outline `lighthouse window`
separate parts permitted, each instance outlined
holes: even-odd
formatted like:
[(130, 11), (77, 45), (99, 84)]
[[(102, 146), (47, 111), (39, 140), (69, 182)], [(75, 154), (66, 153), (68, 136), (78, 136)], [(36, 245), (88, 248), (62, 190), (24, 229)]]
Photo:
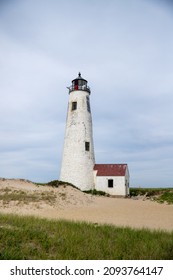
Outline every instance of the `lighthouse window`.
[(90, 150), (90, 143), (89, 142), (85, 142), (85, 150), (88, 151)]
[(89, 96), (86, 96), (87, 108), (88, 112), (91, 112), (90, 107)]
[(72, 102), (72, 110), (76, 110), (77, 108), (77, 102)]
[(113, 188), (113, 179), (108, 179), (108, 188)]

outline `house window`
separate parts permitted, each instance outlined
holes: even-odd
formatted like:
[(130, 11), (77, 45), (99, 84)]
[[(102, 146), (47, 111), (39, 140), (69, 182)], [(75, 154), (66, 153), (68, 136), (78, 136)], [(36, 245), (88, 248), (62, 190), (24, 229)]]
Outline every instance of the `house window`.
[(113, 188), (113, 179), (108, 179), (108, 188)]
[(77, 102), (72, 102), (72, 111), (77, 109)]
[(85, 151), (89, 151), (90, 149), (90, 143), (89, 142), (85, 142)]

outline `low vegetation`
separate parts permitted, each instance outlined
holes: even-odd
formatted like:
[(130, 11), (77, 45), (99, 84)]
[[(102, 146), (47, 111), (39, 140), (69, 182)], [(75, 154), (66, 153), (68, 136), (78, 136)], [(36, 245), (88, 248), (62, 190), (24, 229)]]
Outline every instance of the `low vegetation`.
[(134, 259), (145, 260), (159, 260), (163, 259), (168, 260), (173, 260), (173, 231), (172, 233), (161, 231), (152, 231), (144, 229), (140, 230), (133, 229), (126, 227), (122, 228), (113, 226), (105, 225), (83, 223), (79, 223), (64, 221), (57, 221), (42, 219), (31, 217), (22, 217), (11, 215), (4, 215), (0, 214), (0, 260), (6, 260), (47, 259), (53, 260), (56, 259), (63, 259), (84, 260), (93, 259), (97, 260), (102, 259), (124, 259), (129, 260)]
[(77, 189), (79, 189), (77, 187), (70, 183), (57, 180), (52, 180), (54, 181), (51, 181), (47, 183), (34, 183), (39, 186), (39, 185), (46, 186), (51, 186), (57, 188), (58, 188), (58, 187), (63, 185), (64, 186), (71, 186)]
[(99, 191), (95, 189), (91, 189), (93, 190), (83, 191), (86, 193), (94, 195), (105, 196), (109, 196), (109, 195), (102, 191)]
[[(78, 188), (74, 185), (70, 183), (57, 180), (55, 180), (50, 182), (49, 182), (45, 184), (41, 184), (44, 185), (46, 185), (54, 187), (58, 187), (62, 185), (65, 186), (73, 186), (71, 187), (78, 189), (79, 191), (79, 188)], [(109, 195), (102, 191), (97, 191), (96, 189), (92, 189), (87, 191), (82, 191), (85, 193), (94, 195), (105, 196), (109, 196)]]
[(165, 202), (169, 204), (173, 204), (173, 188), (130, 188), (130, 195), (131, 197), (140, 196), (144, 196), (149, 199), (156, 201), (160, 203), (164, 203)]
[(169, 204), (173, 204), (173, 191), (165, 191), (157, 198), (156, 199), (157, 201), (161, 203), (167, 202)]
[(21, 204), (22, 203), (27, 204), (41, 201), (44, 202), (51, 203), (55, 202), (55, 197), (53, 193), (54, 192), (47, 191), (39, 193), (37, 192), (31, 192), (29, 193), (25, 191), (21, 190), (12, 190), (9, 188), (3, 188), (5, 189), (0, 189), (0, 201), (2, 201), (3, 205), (9, 204), (12, 200), (13, 201), (17, 202), (17, 204)]
[[(54, 194), (49, 191), (45, 191), (40, 194), (39, 192), (32, 193), (28, 193), (23, 190), (13, 190), (9, 187), (5, 187), (7, 188), (0, 189), (0, 201), (3, 201), (3, 204), (7, 204), (11, 201), (17, 201), (20, 203), (26, 203), (43, 201), (48, 202), (55, 202), (55, 198)], [(130, 188), (130, 192), (129, 196), (132, 197), (139, 197), (143, 196), (146, 200), (147, 199), (161, 203), (173, 204), (173, 188), (144, 188), (138, 187), (140, 188)], [(70, 183), (57, 180), (54, 180), (47, 183), (34, 183), (35, 185), (40, 186), (50, 186), (54, 188), (57, 188), (61, 186), (71, 186), (74, 188), (79, 190), (77, 187)], [(98, 191), (94, 189), (88, 191), (84, 191), (84, 193), (101, 196), (110, 196), (110, 195), (102, 191)], [(21, 179), (21, 181), (25, 181), (31, 183), (33, 182)]]
[[(169, 204), (173, 204), (173, 188), (130, 188), (130, 197), (134, 197), (141, 196), (145, 197), (147, 199), (161, 203), (167, 202), (165, 203)], [(84, 192), (89, 194), (103, 196), (110, 196), (110, 195), (102, 191), (98, 191), (94, 189), (93, 190), (85, 191)]]
[[(173, 188), (142, 188), (138, 187), (140, 188), (130, 188), (130, 197), (144, 196), (145, 198), (161, 203), (167, 202), (165, 203), (169, 204), (173, 204)], [(77, 189), (79, 189), (77, 187), (70, 183), (57, 180), (55, 180), (50, 182), (42, 184), (40, 183), (35, 183), (38, 185), (42, 185), (56, 187), (56, 188), (62, 185), (68, 186), (69, 185)], [(105, 192), (96, 190), (97, 189), (91, 189), (93, 190), (84, 191), (84, 193), (101, 196), (111, 196)]]

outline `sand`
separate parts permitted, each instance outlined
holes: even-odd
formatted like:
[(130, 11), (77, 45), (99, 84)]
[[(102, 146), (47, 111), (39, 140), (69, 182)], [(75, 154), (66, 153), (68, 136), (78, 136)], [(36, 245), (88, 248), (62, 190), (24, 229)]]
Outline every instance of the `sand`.
[[(117, 198), (94, 196), (84, 193), (70, 186), (62, 186), (55, 188), (48, 186), (38, 186), (29, 181), (18, 179), (4, 179), (0, 178), (0, 213), (11, 213), (21, 215), (33, 215), (37, 217), (42, 217), (50, 219), (65, 219), (75, 221), (83, 221), (101, 224), (112, 224), (118, 226), (129, 226), (133, 228), (141, 228), (158, 229), (168, 231), (173, 231), (173, 205), (162, 204), (149, 200), (144, 199), (143, 197), (133, 198)], [(26, 198), (24, 200), (16, 199), (8, 201), (3, 200), (2, 197), (4, 193), (22, 195)]]

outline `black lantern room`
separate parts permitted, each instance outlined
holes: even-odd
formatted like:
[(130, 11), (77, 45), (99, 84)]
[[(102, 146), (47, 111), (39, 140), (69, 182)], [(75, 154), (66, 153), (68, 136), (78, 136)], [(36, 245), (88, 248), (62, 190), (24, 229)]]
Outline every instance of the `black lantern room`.
[(79, 91), (77, 90), (83, 91), (81, 90), (86, 91), (90, 93), (90, 89), (87, 84), (87, 80), (86, 80), (81, 77), (81, 73), (79, 71), (78, 77), (76, 79), (72, 80), (72, 84), (69, 88), (68, 86), (69, 92), (69, 93), (73, 91)]

